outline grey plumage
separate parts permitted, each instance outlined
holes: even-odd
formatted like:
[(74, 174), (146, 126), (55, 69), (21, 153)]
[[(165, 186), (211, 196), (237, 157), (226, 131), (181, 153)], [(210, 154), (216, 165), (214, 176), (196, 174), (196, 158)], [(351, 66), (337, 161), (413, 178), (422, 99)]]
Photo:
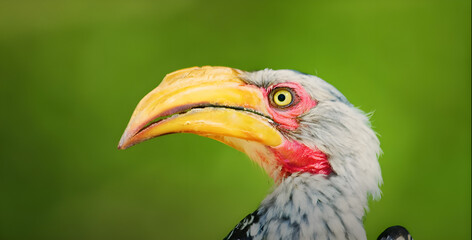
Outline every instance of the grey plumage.
[(315, 176), (308, 173), (295, 174), (286, 178), (261, 204), (257, 211), (243, 220), (233, 231), (244, 231), (245, 235), (230, 233), (226, 239), (252, 239), (256, 240), (269, 239), (366, 239), (365, 232), (363, 228), (362, 218), (364, 214), (364, 197), (347, 187), (345, 183), (335, 176), (327, 178), (319, 175)]

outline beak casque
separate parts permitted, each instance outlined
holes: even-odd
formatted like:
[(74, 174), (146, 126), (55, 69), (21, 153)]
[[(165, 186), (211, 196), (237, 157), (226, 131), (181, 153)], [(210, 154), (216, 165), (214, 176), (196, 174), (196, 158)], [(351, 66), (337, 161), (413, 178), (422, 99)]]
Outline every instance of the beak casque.
[(169, 74), (165, 77), (161, 84), (145, 96), (136, 107), (118, 145), (118, 149), (125, 149), (148, 139), (167, 134), (183, 132), (195, 134), (216, 139), (237, 148), (239, 147), (224, 139), (228, 138), (236, 138), (260, 143), (267, 146), (279, 146), (283, 140), (282, 136), (274, 126), (272, 121), (268, 114), (266, 101), (262, 92), (258, 87), (245, 83), (239, 76), (244, 71), (226, 67), (211, 67), (207, 66), (183, 69)]

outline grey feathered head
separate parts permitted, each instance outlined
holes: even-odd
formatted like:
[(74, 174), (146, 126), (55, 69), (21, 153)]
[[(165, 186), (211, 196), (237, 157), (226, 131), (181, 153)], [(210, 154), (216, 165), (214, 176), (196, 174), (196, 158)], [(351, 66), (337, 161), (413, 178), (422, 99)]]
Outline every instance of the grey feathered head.
[(285, 137), (298, 141), (311, 148), (317, 148), (326, 154), (335, 175), (342, 177), (352, 184), (353, 188), (371, 194), (375, 197), (380, 197), (379, 185), (382, 181), (380, 167), (378, 161), (380, 150), (379, 141), (375, 133), (371, 128), (368, 115), (351, 104), (341, 92), (331, 85), (318, 77), (291, 70), (278, 70), (264, 69), (266, 70), (244, 73), (243, 78), (247, 83), (266, 88), (275, 85), (290, 82), (299, 83), (317, 104), (307, 111), (296, 117), (299, 122), (298, 128), (292, 131), (284, 132)]

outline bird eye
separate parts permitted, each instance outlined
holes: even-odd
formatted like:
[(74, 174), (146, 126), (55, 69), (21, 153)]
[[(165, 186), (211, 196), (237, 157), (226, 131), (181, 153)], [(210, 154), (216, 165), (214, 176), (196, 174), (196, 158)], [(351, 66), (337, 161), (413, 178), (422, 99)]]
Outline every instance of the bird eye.
[(292, 104), (293, 100), (293, 97), (292, 92), (286, 89), (277, 89), (273, 91), (272, 98), (271, 98), (273, 103), (277, 106), (280, 107), (287, 107)]

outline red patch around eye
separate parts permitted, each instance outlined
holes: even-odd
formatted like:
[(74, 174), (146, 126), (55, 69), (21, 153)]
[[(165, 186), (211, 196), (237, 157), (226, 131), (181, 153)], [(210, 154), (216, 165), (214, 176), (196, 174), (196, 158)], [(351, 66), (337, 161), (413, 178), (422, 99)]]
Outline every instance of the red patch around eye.
[(281, 164), (282, 168), (282, 175), (284, 176), (289, 175), (293, 173), (300, 172), (308, 172), (314, 174), (321, 174), (328, 175), (332, 173), (333, 171), (331, 166), (326, 155), (321, 151), (317, 149), (312, 149), (301, 143), (294, 141), (287, 141), (280, 146), (271, 149), (275, 156), (277, 161)]
[[(263, 94), (265, 98), (266, 107), (269, 113), (272, 117), (275, 122), (278, 123), (281, 128), (288, 130), (294, 130), (298, 128), (299, 124), (298, 120), (298, 116), (303, 113), (316, 106), (317, 102), (311, 98), (300, 84), (291, 82), (287, 82), (272, 86), (267, 89), (262, 88)], [(280, 88), (286, 88), (291, 90), (294, 95), (293, 98), (293, 103), (289, 107), (281, 108), (272, 105), (269, 98), (271, 91)]]

